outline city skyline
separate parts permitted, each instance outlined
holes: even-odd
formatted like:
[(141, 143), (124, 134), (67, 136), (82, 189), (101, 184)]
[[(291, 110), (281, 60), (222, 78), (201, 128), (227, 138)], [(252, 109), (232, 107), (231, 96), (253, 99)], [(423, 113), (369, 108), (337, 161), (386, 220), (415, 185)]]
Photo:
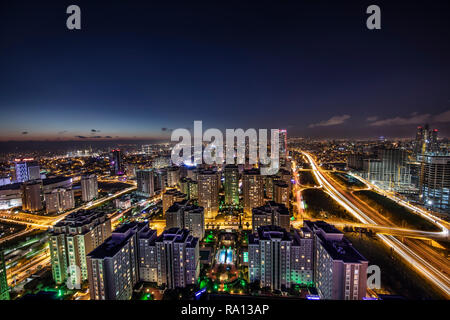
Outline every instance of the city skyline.
[[(196, 316), (258, 315), (262, 318), (278, 316), (292, 308), (296, 316), (309, 317), (303, 310), (314, 310), (314, 318), (326, 309), (336, 313), (338, 303), (325, 307), (330, 300), (358, 300), (366, 308), (365, 300), (379, 300), (376, 307), (392, 300), (450, 300), (450, 1), (436, 0), (431, 3), (354, 0), (339, 1), (157, 0), (115, 0), (37, 1), (23, 0), (0, 4), (0, 277), (0, 300), (10, 300), (18, 312), (22, 301), (61, 301), (64, 305), (81, 300), (143, 302), (153, 316), (160, 305), (165, 318)], [(117, 304), (118, 309), (128, 313), (140, 311)]]
[(337, 138), (406, 137), (415, 126), (427, 123), (439, 129), (441, 138), (450, 136), (450, 96), (448, 90), (450, 83), (450, 45), (441, 39), (449, 38), (448, 3), (439, 1), (425, 9), (412, 2), (405, 13), (401, 4), (382, 3), (382, 30), (371, 31), (366, 28), (366, 7), (359, 3), (287, 3), (282, 6), (264, 4), (251, 6), (247, 3), (213, 3), (201, 1), (194, 4), (153, 2), (144, 4), (133, 1), (126, 5), (114, 2), (103, 5), (79, 1), (82, 14), (82, 30), (69, 31), (65, 26), (65, 5), (41, 1), (22, 10), (20, 4), (8, 4), (1, 13), (2, 29), (0, 86), (4, 89), (0, 104), (3, 115), (0, 121), (0, 141), (50, 141), (143, 140), (161, 141), (169, 139), (171, 130), (178, 128), (191, 128), (194, 120), (201, 120), (209, 128), (286, 128), (292, 136), (304, 136), (316, 138)]

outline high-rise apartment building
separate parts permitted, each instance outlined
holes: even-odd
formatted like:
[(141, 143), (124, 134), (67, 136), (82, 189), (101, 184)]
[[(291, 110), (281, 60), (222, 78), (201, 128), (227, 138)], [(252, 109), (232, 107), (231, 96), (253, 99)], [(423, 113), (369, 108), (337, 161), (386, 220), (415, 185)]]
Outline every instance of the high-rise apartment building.
[(59, 213), (71, 209), (75, 207), (74, 193), (72, 189), (58, 188), (53, 190), (50, 192), (46, 192), (44, 195), (46, 210), (47, 214)]
[(278, 226), (288, 231), (289, 231), (290, 227), (290, 214), (288, 209), (283, 204), (272, 201), (268, 201), (264, 206), (253, 208), (252, 213), (252, 226), (253, 232), (257, 232), (258, 228), (262, 226), (269, 225), (273, 225)]
[(189, 183), (189, 199), (195, 200), (193, 199), (198, 199), (198, 183), (197, 181), (193, 181)]
[(192, 236), (187, 229), (173, 228), (166, 230), (151, 243), (153, 254), (153, 258), (157, 263), (157, 285), (165, 285), (169, 288), (182, 288), (188, 285), (196, 284), (200, 271), (199, 248), (199, 242), (198, 238)]
[(189, 185), (192, 181), (190, 178), (184, 177), (180, 179), (180, 184), (179, 182), (180, 188), (180, 192), (186, 194), (187, 198), (190, 199), (190, 190)]
[[(128, 300), (132, 298), (133, 288), (139, 281), (146, 279), (147, 268), (150, 267), (145, 260), (150, 241), (156, 239), (156, 231), (149, 229), (147, 224), (143, 222), (141, 223), (134, 222), (122, 225), (113, 231), (110, 237), (99, 246), (87, 255), (88, 274), (91, 298), (93, 300)], [(143, 277), (141, 279), (141, 270)]]
[(258, 227), (257, 233), (249, 235), (248, 253), (249, 265), (249, 282), (259, 282), (261, 288), (269, 287), (272, 290), (284, 290), (288, 289), (295, 284), (310, 284), (313, 280), (313, 238), (311, 233), (306, 230), (295, 230), (292, 234), (281, 227), (271, 225)]
[(264, 185), (263, 176), (260, 175), (259, 169), (251, 169), (249, 170), (244, 170), (243, 175), (243, 183), (244, 213), (250, 216), (252, 209), (264, 205)]
[(265, 175), (264, 177), (263, 175), (264, 185), (264, 193), (265, 199), (272, 200), (273, 200), (273, 184), (276, 179), (277, 181), (277, 177), (274, 175)]
[[(78, 267), (80, 271), (81, 280), (88, 280), (88, 274), (86, 260), (86, 255), (105, 241), (111, 234), (111, 222), (107, 217), (106, 213), (93, 210), (79, 210), (68, 215), (54, 226), (49, 239), (53, 279), (57, 284), (61, 284), (67, 279), (69, 267), (74, 266)], [(74, 277), (73, 281), (77, 280)]]
[(43, 201), (43, 187), (42, 180), (31, 180), (23, 183), (21, 187), (22, 193), (22, 209), (25, 211), (34, 212), (38, 212), (44, 208)]
[(285, 182), (281, 180), (275, 180), (273, 186), (274, 191), (273, 192), (273, 198), (276, 203), (280, 203), (284, 205), (287, 208), (289, 208), (289, 194), (290, 196), (289, 189), (289, 185)]
[(178, 183), (179, 185), (180, 175), (180, 168), (176, 166), (172, 166), (174, 167), (169, 167), (167, 170), (167, 183), (169, 188), (172, 188), (177, 187)]
[(165, 214), (169, 208), (170, 207), (176, 202), (178, 202), (182, 201), (186, 199), (186, 194), (183, 193), (175, 189), (169, 189), (165, 192), (164, 192), (162, 196), (163, 214)]
[(115, 149), (111, 151), (110, 156), (110, 169), (111, 175), (123, 175), (124, 173), (124, 165), (122, 151), (119, 149)]
[(155, 191), (157, 190), (160, 192), (165, 192), (165, 191), (167, 187), (167, 169), (155, 169), (154, 178), (154, 187)]
[(189, 230), (191, 235), (199, 239), (200, 240), (204, 238), (205, 231), (204, 214), (204, 208), (191, 204), (189, 200), (185, 200), (180, 202), (175, 202), (166, 212), (166, 229), (174, 228), (178, 228), (182, 229), (185, 228)]
[(225, 204), (231, 206), (239, 206), (239, 171), (237, 165), (226, 165), (224, 169), (224, 184), (225, 200)]
[(205, 214), (205, 218), (213, 218), (217, 215), (219, 208), (219, 176), (217, 172), (208, 170), (204, 170), (198, 173), (198, 205), (204, 208)]
[(367, 272), (368, 262), (352, 245), (343, 235), (343, 233), (338, 230), (333, 226), (321, 221), (312, 222), (310, 221), (304, 221), (304, 226), (314, 233), (314, 245), (315, 249), (314, 258), (314, 282), (321, 298), (325, 299), (340, 300), (360, 300), (366, 295), (367, 283)]
[(145, 197), (151, 197), (155, 194), (154, 189), (154, 173), (153, 169), (144, 169), (140, 170), (136, 170), (137, 187), (137, 194), (138, 194)]
[(98, 185), (97, 176), (93, 174), (89, 174), (91, 175), (85, 175), (81, 177), (81, 185), (82, 197), (82, 201), (87, 202), (88, 202), (98, 197)]

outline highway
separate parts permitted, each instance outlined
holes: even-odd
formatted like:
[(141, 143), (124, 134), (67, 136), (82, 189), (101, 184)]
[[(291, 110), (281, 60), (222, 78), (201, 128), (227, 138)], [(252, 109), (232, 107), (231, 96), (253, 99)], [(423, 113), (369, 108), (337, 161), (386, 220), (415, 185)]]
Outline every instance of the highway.
[[(376, 234), (384, 244), (391, 248), (401, 257), (420, 273), (432, 284), (441, 291), (449, 298), (450, 296), (450, 279), (448, 276), (448, 260), (438, 255), (433, 251), (427, 250), (425, 248), (418, 249), (417, 240), (408, 241), (404, 243), (400, 241), (395, 237), (391, 235)], [(354, 196), (344, 190), (338, 185), (333, 183), (332, 179), (326, 176), (328, 175), (320, 169), (313, 158), (309, 153), (302, 152), (307, 158), (311, 165), (315, 178), (328, 194), (351, 214), (364, 224), (392, 226), (393, 224), (374, 210), (358, 201)], [(444, 237), (448, 237), (448, 229), (441, 224), (435, 223), (442, 227), (442, 231), (438, 233)], [(411, 242), (415, 244), (411, 246)]]
[[(114, 194), (88, 203), (57, 216), (40, 216), (24, 213), (12, 213), (11, 210), (0, 213), (0, 221), (18, 224), (22, 224), (28, 227), (24, 230), (0, 239), (1, 242), (23, 236), (32, 231), (37, 229), (44, 230), (48, 229), (71, 213), (81, 209), (88, 209), (132, 191), (136, 189), (136, 186), (132, 186)], [(9, 285), (12, 287), (16, 284), (20, 283), (33, 274), (50, 265), (50, 255), (48, 247), (46, 250), (31, 258), (12, 267), (7, 269), (7, 277)]]
[(132, 191), (136, 189), (136, 186), (132, 186), (114, 194), (110, 196), (104, 197), (87, 203), (79, 207), (75, 208), (57, 216), (42, 216), (30, 214), (22, 212), (18, 213), (13, 213), (12, 210), (7, 210), (0, 212), (0, 221), (3, 221), (11, 223), (27, 225), (36, 229), (42, 229), (46, 230), (58, 222), (64, 219), (65, 217), (73, 212), (83, 209), (89, 209), (110, 200)]

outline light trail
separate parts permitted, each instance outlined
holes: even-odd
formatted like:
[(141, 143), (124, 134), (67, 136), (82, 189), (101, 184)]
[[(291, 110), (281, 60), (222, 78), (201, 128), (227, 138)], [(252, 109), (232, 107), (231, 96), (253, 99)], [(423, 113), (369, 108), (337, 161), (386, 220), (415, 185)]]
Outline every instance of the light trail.
[[(449, 297), (450, 297), (450, 281), (448, 277), (425, 260), (393, 236), (377, 234), (377, 235), (387, 246), (391, 248), (405, 260), (428, 279), (432, 283)], [(366, 224), (378, 224), (370, 218), (332, 186), (322, 175), (311, 155), (302, 151), (308, 159), (312, 167), (314, 175), (321, 186), (328, 190), (331, 197), (360, 221)]]
[(436, 225), (442, 230), (441, 232), (442, 236), (448, 238), (449, 234), (449, 229), (442, 223), (448, 223), (417, 206), (415, 206), (397, 197), (390, 195), (389, 193), (359, 176), (350, 172), (349, 175), (350, 175), (366, 185), (370, 189), (375, 189), (379, 193), (393, 201), (405, 207), (426, 219), (432, 223)]

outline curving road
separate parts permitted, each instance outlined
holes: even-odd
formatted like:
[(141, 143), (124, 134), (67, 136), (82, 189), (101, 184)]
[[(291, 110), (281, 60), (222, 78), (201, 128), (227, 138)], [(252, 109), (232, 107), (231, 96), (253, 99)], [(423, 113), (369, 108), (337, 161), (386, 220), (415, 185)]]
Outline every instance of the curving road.
[[(448, 275), (449, 268), (447, 259), (438, 255), (435, 251), (427, 250), (425, 246), (419, 250), (417, 244), (418, 240), (408, 241), (404, 243), (400, 241), (395, 237), (390, 235), (377, 234), (384, 244), (391, 248), (415, 269), (425, 277), (428, 281), (445, 294), (446, 298), (450, 298), (450, 279)], [(392, 223), (368, 206), (363, 204), (352, 195), (343, 190), (342, 187), (334, 183), (330, 177), (319, 168), (311, 155), (305, 152), (303, 152), (310, 163), (315, 177), (320, 184), (329, 194), (329, 195), (350, 213), (360, 221), (365, 224), (392, 226)], [(434, 223), (442, 228), (442, 232), (436, 233), (448, 238), (448, 229), (444, 227), (441, 223)]]

